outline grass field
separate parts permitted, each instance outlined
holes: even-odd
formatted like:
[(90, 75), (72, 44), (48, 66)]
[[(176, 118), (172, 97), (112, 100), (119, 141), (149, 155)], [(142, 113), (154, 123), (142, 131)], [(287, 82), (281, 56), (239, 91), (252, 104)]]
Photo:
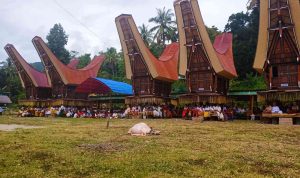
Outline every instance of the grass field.
[(220, 122), (209, 122), (199, 123), (191, 121), (175, 120), (145, 120), (144, 122), (161, 131), (161, 135), (157, 136), (137, 137), (132, 137), (126, 134), (129, 128), (141, 120), (117, 120), (111, 121), (110, 128), (106, 130), (106, 121), (90, 119), (61, 119), (29, 118), (23, 119), (4, 116), (0, 116), (0, 124), (21, 124), (39, 126), (44, 126), (45, 128), (26, 130), (21, 129), (11, 132), (0, 132), (0, 177), (300, 177), (300, 126), (292, 126), (264, 125), (257, 122), (243, 121), (237, 121), (224, 123)]

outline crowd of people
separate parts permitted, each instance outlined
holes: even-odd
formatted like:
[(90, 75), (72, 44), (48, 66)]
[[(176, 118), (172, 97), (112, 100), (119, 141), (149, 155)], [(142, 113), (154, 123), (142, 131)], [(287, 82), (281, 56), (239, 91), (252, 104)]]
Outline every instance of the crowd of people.
[(247, 112), (246, 109), (245, 109), (241, 107), (234, 107), (223, 105), (191, 105), (183, 107), (182, 118), (190, 119), (193, 118), (202, 117), (205, 119), (215, 119), (223, 121), (227, 121), (228, 120), (230, 121), (238, 117), (242, 118), (242, 117), (246, 116)]
[(264, 110), (263, 113), (268, 114), (281, 114), (285, 113), (290, 114), (298, 113), (300, 112), (299, 105), (295, 102), (289, 104), (281, 105), (277, 104), (277, 102), (274, 102), (271, 104), (266, 105)]
[(56, 117), (79, 118), (137, 118), (141, 119), (156, 118), (178, 118), (191, 119), (199, 117), (208, 118), (213, 118), (224, 121), (227, 120), (232, 120), (238, 116), (246, 113), (245, 109), (238, 107), (230, 107), (222, 105), (187, 105), (183, 107), (176, 107), (172, 105), (162, 104), (164, 105), (152, 105), (146, 104), (148, 105), (129, 106), (129, 104), (126, 108), (114, 109), (103, 109), (91, 108), (81, 107), (83, 108), (75, 107), (66, 107), (62, 105), (58, 107), (45, 107), (27, 108), (23, 107), (19, 109), (18, 114), (19, 117)]
[(176, 106), (170, 105), (165, 105), (167, 104), (159, 105), (152, 105), (147, 104), (143, 105), (140, 105), (131, 107), (128, 105), (124, 113), (124, 116), (127, 117), (136, 117), (145, 119), (150, 118), (171, 118), (178, 117), (179, 108), (174, 107)]
[(25, 108), (25, 107), (20, 108), (18, 112), (18, 116), (23, 117), (58, 117), (77, 118), (109, 118), (107, 117), (114, 118), (122, 118), (122, 110), (114, 110), (114, 112), (111, 111), (113, 110), (107, 109), (88, 108), (84, 107), (81, 108), (77, 107), (66, 107), (62, 105), (59, 107), (48, 107), (50, 108), (44, 107), (45, 108), (40, 107), (32, 108), (34, 107), (29, 108)]
[[(181, 107), (178, 107), (170, 104), (154, 105), (147, 104), (143, 105), (130, 106), (128, 105), (123, 108), (105, 109), (99, 109), (96, 107), (68, 107), (63, 105), (55, 107), (33, 107), (29, 108), (23, 107), (20, 108), (17, 114), (20, 117), (56, 117), (79, 118), (113, 118), (117, 119), (136, 118), (140, 119), (157, 118), (182, 118), (187, 120), (197, 118), (211, 119), (224, 121), (229, 120), (248, 118), (255, 118), (263, 113), (268, 114), (276, 114), (289, 113), (287, 114), (299, 113), (300, 111), (299, 105), (295, 102), (290, 104), (283, 105), (279, 105), (275, 102), (267, 105), (261, 109), (257, 108), (254, 108), (254, 113), (250, 113), (249, 111), (242, 107), (234, 107), (226, 105), (200, 104), (192, 104)], [(4, 109), (0, 107), (0, 116)]]

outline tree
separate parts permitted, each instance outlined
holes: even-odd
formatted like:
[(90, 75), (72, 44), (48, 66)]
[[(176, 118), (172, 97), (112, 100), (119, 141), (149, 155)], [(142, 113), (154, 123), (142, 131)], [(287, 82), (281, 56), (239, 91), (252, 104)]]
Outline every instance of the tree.
[(117, 69), (118, 61), (121, 60), (120, 54), (118, 53), (117, 52), (116, 48), (112, 47), (111, 48), (107, 48), (107, 49), (104, 53), (105, 57), (105, 61), (101, 68), (101, 71), (100, 76), (107, 78), (114, 79), (117, 77), (117, 73), (118, 67)]
[(154, 43), (151, 43), (149, 47), (151, 52), (152, 52), (153, 55), (157, 58), (159, 58), (162, 53), (164, 49), (164, 45), (162, 45), (152, 42)]
[(149, 47), (149, 45), (152, 41), (153, 36), (151, 31), (149, 30), (147, 25), (143, 24), (141, 24), (143, 25), (138, 27), (142, 38), (147, 46)]
[(120, 52), (118, 53), (120, 57), (118, 61), (117, 62), (117, 77), (115, 77), (116, 80), (125, 82), (129, 83), (132, 81), (130, 81), (126, 78), (125, 63), (123, 52)]
[(91, 54), (85, 54), (83, 55), (82, 55), (78, 57), (79, 61), (77, 68), (80, 69), (86, 67), (91, 61)]
[(44, 66), (42, 62), (36, 62), (29, 64), (37, 70), (41, 72), (45, 71), (44, 70)]
[(221, 32), (216, 26), (208, 27), (206, 26), (207, 31), (209, 35), (211, 41), (213, 44), (216, 36), (221, 34)]
[(66, 46), (68, 41), (68, 36), (64, 30), (61, 24), (55, 24), (50, 30), (49, 34), (47, 36), (48, 43), (47, 43), (49, 47), (52, 51), (64, 64), (68, 64), (71, 58), (70, 55), (69, 51), (65, 48), (65, 44)]
[(239, 79), (234, 79), (230, 81), (230, 90), (233, 91), (248, 91), (255, 90), (253, 91), (262, 90), (266, 90), (267, 88), (265, 81), (263, 76), (257, 76), (256, 74), (250, 73), (248, 74), (246, 74), (246, 76), (243, 80)]
[(251, 14), (247, 12), (248, 13), (241, 12), (230, 16), (227, 24), (225, 27), (225, 31), (230, 31), (233, 35), (233, 47), (235, 63), (236, 68), (239, 75), (240, 79), (245, 79), (248, 73), (255, 73), (252, 67), (255, 55), (258, 37), (259, 17), (259, 12), (257, 7), (252, 10)]
[(79, 54), (79, 52), (74, 50), (71, 50), (70, 52), (70, 56), (71, 60), (72, 58), (76, 58)]
[(176, 81), (172, 84), (172, 93), (175, 94), (180, 94), (188, 92), (187, 89), (186, 81), (182, 79), (180, 79)]
[(166, 43), (166, 41), (170, 41), (174, 42), (177, 41), (178, 37), (177, 33), (176, 22), (173, 20), (174, 14), (171, 10), (171, 9), (166, 10), (165, 7), (162, 9), (157, 9), (157, 16), (149, 19), (149, 22), (152, 22), (156, 24), (157, 25), (152, 28), (151, 28), (150, 32), (154, 32), (154, 40), (160, 45), (165, 45)]
[(16, 71), (15, 67), (12, 62), (10, 58), (8, 58), (8, 59), (0, 64), (0, 79), (1, 77), (0, 84), (0, 93), (8, 93), (11, 97), (11, 99), (15, 102), (19, 99), (23, 99), (25, 95), (25, 93), (21, 85), (21, 82)]

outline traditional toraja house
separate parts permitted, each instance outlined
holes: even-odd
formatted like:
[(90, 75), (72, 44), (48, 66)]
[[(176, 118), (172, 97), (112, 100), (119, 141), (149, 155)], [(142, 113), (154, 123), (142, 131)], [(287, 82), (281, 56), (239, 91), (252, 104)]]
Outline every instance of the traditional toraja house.
[(23, 87), (25, 90), (27, 99), (46, 99), (51, 98), (52, 94), (51, 93), (51, 88), (47, 77), (45, 73), (40, 72), (34, 68), (24, 60), (24, 59), (15, 48), (13, 45), (9, 44), (5, 45), (5, 49), (7, 53), (13, 62), (15, 66), (20, 79)]
[(68, 67), (61, 62), (53, 53), (48, 47), (44, 41), (39, 37), (35, 37), (32, 41), (44, 65), (47, 76), (49, 80), (49, 84), (52, 89), (52, 93), (54, 98), (77, 99), (85, 99), (86, 95), (75, 94), (76, 87), (87, 79), (91, 77), (96, 77), (99, 70), (104, 60), (104, 55), (97, 56), (93, 59), (89, 65), (82, 69), (73, 69)]
[(229, 85), (229, 80), (237, 76), (234, 64), (232, 50), (232, 34), (228, 33), (224, 33), (216, 37), (214, 45), (212, 45), (204, 24), (197, 0), (176, 0), (174, 4), (178, 27), (180, 47), (180, 51), (179, 74), (186, 77), (189, 94), (179, 97), (180, 103), (197, 103), (201, 102), (218, 103), (226, 103), (226, 96)]
[[(285, 105), (300, 100), (300, 66), (299, 64), (300, 56), (300, 4), (299, 0), (262, 0), (258, 1), (253, 1), (252, 6), (254, 4), (259, 6), (260, 10), (260, 20), (259, 35), (256, 55), (253, 67), (260, 73), (264, 74), (266, 82), (268, 86), (268, 91), (259, 93), (259, 101), (269, 103), (275, 101), (279, 101), (280, 103)], [(263, 120), (270, 122), (289, 125), (299, 123), (300, 114), (273, 114), (263, 113)]]
[(157, 59), (150, 51), (147, 47), (142, 39), (135, 23), (131, 15), (121, 15), (116, 18), (116, 24), (124, 54), (126, 70), (126, 77), (132, 81), (133, 88), (134, 92), (134, 96), (126, 99), (126, 104), (151, 103), (160, 103), (164, 102), (166, 98), (168, 98), (171, 91), (171, 86), (174, 81), (178, 80), (178, 74), (177, 70), (178, 62), (179, 51), (179, 47), (178, 43), (173, 43), (167, 46), (161, 56)]
[(279, 100), (284, 102), (287, 101), (293, 101), (300, 100), (300, 67), (299, 63), (300, 57), (300, 9), (299, 0), (268, 0), (262, 1), (256, 1), (260, 9), (260, 22), (258, 43), (254, 65), (254, 68), (260, 73), (264, 74), (269, 90), (266, 92), (260, 93), (266, 101)]

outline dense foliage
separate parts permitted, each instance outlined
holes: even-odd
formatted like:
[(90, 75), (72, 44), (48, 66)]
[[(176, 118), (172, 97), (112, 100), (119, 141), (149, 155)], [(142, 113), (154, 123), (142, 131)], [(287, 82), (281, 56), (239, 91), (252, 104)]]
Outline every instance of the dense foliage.
[(22, 99), (26, 96), (25, 95), (24, 91), (21, 85), (21, 83), (15, 68), (11, 60), (12, 59), (7, 58), (6, 61), (0, 63), (0, 79), (1, 77), (0, 84), (0, 94), (5, 94), (11, 96), (11, 98), (13, 101), (17, 101), (18, 99)]
[(237, 78), (230, 81), (230, 90), (233, 91), (251, 91), (262, 90), (266, 90), (266, 86), (265, 81), (263, 76), (257, 76), (259, 75), (248, 73), (250, 74), (246, 74), (246, 78), (242, 80)]
[(29, 64), (37, 70), (41, 72), (44, 71), (44, 66), (42, 62), (36, 62)]
[(86, 66), (91, 62), (91, 54), (85, 54), (83, 55), (82, 55), (78, 57), (79, 61), (78, 65), (77, 66), (78, 69), (84, 68)]
[(206, 27), (208, 34), (212, 43), (214, 43), (215, 39), (216, 36), (221, 34), (222, 32), (215, 26), (211, 26), (213, 27)]
[(64, 64), (68, 64), (71, 58), (70, 56), (70, 52), (65, 48), (65, 44), (66, 46), (68, 41), (68, 36), (64, 30), (61, 24), (55, 24), (50, 30), (50, 31), (46, 38), (48, 41), (48, 43), (47, 43), (49, 47), (52, 51)]
[(108, 48), (105, 52), (102, 53), (105, 55), (106, 59), (99, 72), (98, 76), (103, 78), (107, 78), (120, 81), (126, 81), (125, 70), (125, 62), (123, 57), (123, 53), (121, 52), (118, 53), (116, 49), (117, 48), (110, 47), (112, 48)]
[(165, 45), (167, 41), (169, 41), (176, 42), (178, 38), (176, 24), (174, 17), (174, 14), (171, 9), (165, 9), (165, 7), (162, 9), (157, 9), (157, 16), (149, 19), (149, 22), (151, 22), (155, 24), (155, 26), (149, 31), (154, 32), (154, 40), (157, 44), (161, 45)]
[(258, 37), (259, 17), (259, 12), (256, 7), (252, 12), (248, 13), (241, 12), (230, 16), (227, 24), (224, 29), (233, 33), (233, 47), (235, 63), (236, 68), (239, 75), (240, 79), (245, 79), (248, 72), (249, 73), (254, 73), (253, 67), (252, 67), (254, 60), (256, 49)]
[(230, 90), (259, 90), (266, 89), (266, 85), (263, 81), (263, 77), (258, 77), (252, 66), (254, 61), (255, 56), (258, 37), (259, 25), (259, 10), (256, 6), (252, 11), (246, 13), (242, 12), (235, 14), (231, 15), (225, 28), (226, 31), (230, 31), (233, 35), (233, 50), (234, 54), (235, 64), (239, 77), (230, 83), (236, 83), (231, 85)]

